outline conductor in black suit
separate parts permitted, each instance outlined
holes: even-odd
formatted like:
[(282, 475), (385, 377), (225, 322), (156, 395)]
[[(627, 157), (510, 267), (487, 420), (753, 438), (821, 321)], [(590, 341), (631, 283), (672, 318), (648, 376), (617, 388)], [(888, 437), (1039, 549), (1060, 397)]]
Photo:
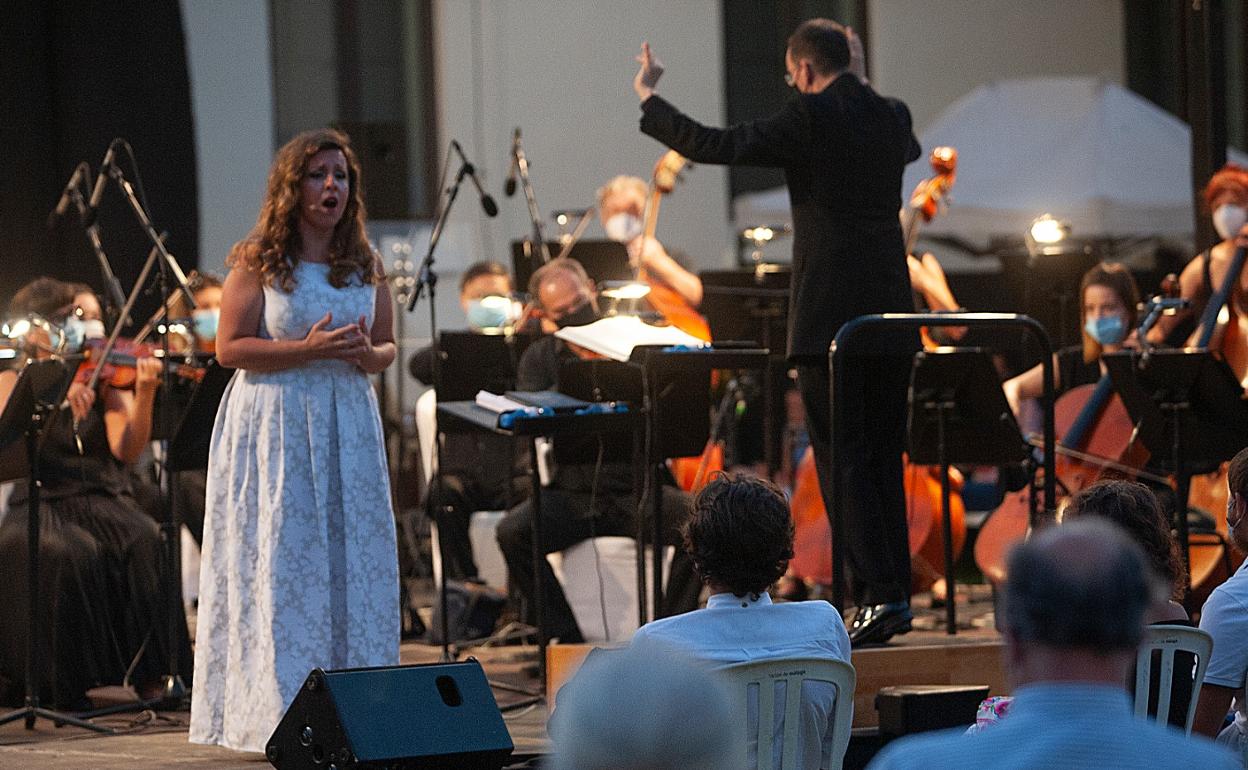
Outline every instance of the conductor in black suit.
[[(825, 18), (804, 21), (789, 39), (785, 58), (786, 80), (799, 94), (771, 117), (722, 129), (706, 127), (686, 116), (654, 92), (663, 68), (644, 42), (634, 85), (642, 107), (641, 130), (695, 162), (780, 167), (785, 171), (794, 224), (793, 275), (790, 297), (788, 358), (796, 366), (825, 503), (830, 498), (830, 411), (828, 350), (838, 328), (861, 314), (914, 311), (899, 216), (903, 167), (921, 155), (907, 107), (899, 101), (880, 96), (866, 83), (861, 44), (851, 30)], [(910, 570), (901, 459), (904, 443), (908, 377), (917, 335), (892, 332), (846, 350), (843, 432), (837, 446), (845, 496), (847, 554), (856, 613), (848, 628), (854, 644), (880, 642), (911, 629)]]

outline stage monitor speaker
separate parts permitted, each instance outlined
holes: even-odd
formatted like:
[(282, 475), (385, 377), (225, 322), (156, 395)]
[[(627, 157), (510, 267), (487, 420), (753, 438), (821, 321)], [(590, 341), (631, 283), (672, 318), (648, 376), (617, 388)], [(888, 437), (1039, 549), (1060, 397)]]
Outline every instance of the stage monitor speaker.
[(470, 770), (499, 770), (513, 751), (512, 741), (479, 662), (471, 660), (464, 662), (324, 671), (313, 669), (266, 744), (266, 758), (279, 770), (310, 770), (386, 768), (409, 770), (436, 768), (464, 768)]

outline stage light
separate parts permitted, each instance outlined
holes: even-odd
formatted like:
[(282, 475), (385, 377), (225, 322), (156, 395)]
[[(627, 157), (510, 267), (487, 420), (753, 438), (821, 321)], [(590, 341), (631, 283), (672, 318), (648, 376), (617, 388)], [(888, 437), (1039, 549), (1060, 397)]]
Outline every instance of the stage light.
[(1037, 244), (1048, 245), (1059, 243), (1068, 237), (1071, 229), (1069, 224), (1058, 220), (1046, 213), (1032, 222), (1029, 231), (1032, 240)]

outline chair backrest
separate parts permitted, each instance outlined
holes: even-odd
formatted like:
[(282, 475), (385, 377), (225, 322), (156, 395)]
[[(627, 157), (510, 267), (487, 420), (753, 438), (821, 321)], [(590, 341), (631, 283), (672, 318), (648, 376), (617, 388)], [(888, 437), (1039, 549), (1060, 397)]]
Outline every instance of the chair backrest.
[[(738, 664), (720, 668), (737, 700), (737, 709), (748, 735), (757, 740), (756, 770), (807, 770), (800, 765), (803, 748), (799, 744), (798, 728), (801, 720), (802, 683), (808, 681), (826, 682), (836, 687), (836, 695), (832, 715), (832, 748), (830, 770), (841, 768), (851, 733), (853, 697), (856, 680), (855, 669), (847, 662), (821, 658), (788, 658)], [(776, 684), (784, 681), (784, 696), (780, 769), (773, 764), (775, 734)], [(757, 686), (757, 725), (749, 725), (748, 702), (751, 686)]]
[[(1213, 642), (1209, 633), (1200, 629), (1186, 626), (1160, 624), (1147, 626), (1137, 653), (1134, 699), (1134, 709), (1136, 717), (1147, 718), (1150, 699), (1151, 681), (1157, 680), (1156, 709), (1155, 721), (1163, 725), (1170, 722), (1170, 713), (1177, 695), (1173, 687), (1177, 677), (1186, 681), (1190, 675), (1191, 686), (1183, 728), (1187, 736), (1191, 734), (1199, 692), (1203, 682)], [(1179, 658), (1179, 669), (1176, 673), (1176, 653), (1188, 653)], [(1159, 654), (1154, 667), (1154, 652)]]
[(415, 419), (418, 441), (425, 483), (429, 483), (432, 479), (436, 432), (436, 410), (437, 406), (436, 395), (434, 388), (429, 388), (418, 397), (415, 406)]

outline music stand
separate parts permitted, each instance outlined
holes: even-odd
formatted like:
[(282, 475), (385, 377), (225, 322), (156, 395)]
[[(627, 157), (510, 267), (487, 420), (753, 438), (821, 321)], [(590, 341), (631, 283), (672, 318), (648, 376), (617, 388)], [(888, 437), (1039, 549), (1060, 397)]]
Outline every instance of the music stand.
[(1103, 355), (1111, 379), (1137, 429), (1139, 437), (1162, 469), (1176, 476), (1176, 523), (1185, 566), (1190, 558), (1187, 510), (1191, 476), (1214, 470), (1248, 444), (1248, 406), (1242, 387), (1225, 362), (1203, 349), (1125, 351)]
[(1023, 461), (1029, 453), (1002, 389), (998, 375), (988, 354), (980, 348), (940, 348), (934, 351), (922, 351), (916, 354), (912, 370), (909, 397), (908, 451), (911, 463), (923, 465), (939, 465), (940, 469), (947, 635), (956, 635), (956, 594), (950, 502), (949, 466), (953, 464), (1002, 465)]
[[(606, 281), (632, 281), (635, 273), (629, 263), (627, 247), (622, 243), (609, 240), (596, 240), (582, 239), (575, 243), (567, 256), (578, 261), (585, 269), (587, 274), (596, 284)], [(534, 253), (528, 241), (512, 241), (511, 248), (513, 272), (516, 286), (525, 291), (532, 274), (542, 259), (539, 253)], [(548, 241), (547, 246), (552, 256), (560, 253), (563, 247), (561, 243)]]
[(23, 707), (0, 716), (0, 726), (23, 718), (27, 730), (33, 729), (37, 718), (48, 719), (56, 725), (68, 724), (111, 735), (113, 730), (80, 718), (41, 707), (36, 679), (39, 667), (40, 621), (37, 608), (40, 603), (39, 579), (40, 483), (39, 453), (43, 434), (49, 421), (55, 417), (71, 381), (70, 372), (61, 360), (30, 361), (20, 373), (0, 419), (0, 451), (6, 459), (16, 456), (7, 449), (24, 438), (25, 452), (19, 456), (16, 464), (0, 467), (0, 481), (28, 477), (28, 523), (27, 534), (28, 556), (28, 642), (25, 666), (25, 694)]
[(172, 472), (205, 469), (208, 464), (209, 447), (217, 411), (227, 386), (234, 374), (235, 369), (221, 366), (214, 358), (208, 364), (202, 380), (194, 387), (190, 399), (182, 413), (171, 436), (168, 450), (167, 467)]
[(516, 364), (533, 339), (530, 334), (493, 335), (467, 331), (443, 331), (439, 337), (440, 380), (435, 386), (438, 402), (473, 401), (479, 391), (484, 390), (494, 393), (503, 393), (514, 388)]
[(786, 356), (788, 333), (788, 308), (792, 271), (786, 266), (762, 264), (756, 269), (701, 271), (699, 276), (703, 283), (703, 301), (699, 308), (706, 318), (714, 340), (748, 340), (773, 352), (762, 374), (764, 455), (769, 471), (773, 473), (782, 466), (779, 459), (785, 415), (783, 398), (777, 398), (777, 393), (783, 393), (787, 380)]

